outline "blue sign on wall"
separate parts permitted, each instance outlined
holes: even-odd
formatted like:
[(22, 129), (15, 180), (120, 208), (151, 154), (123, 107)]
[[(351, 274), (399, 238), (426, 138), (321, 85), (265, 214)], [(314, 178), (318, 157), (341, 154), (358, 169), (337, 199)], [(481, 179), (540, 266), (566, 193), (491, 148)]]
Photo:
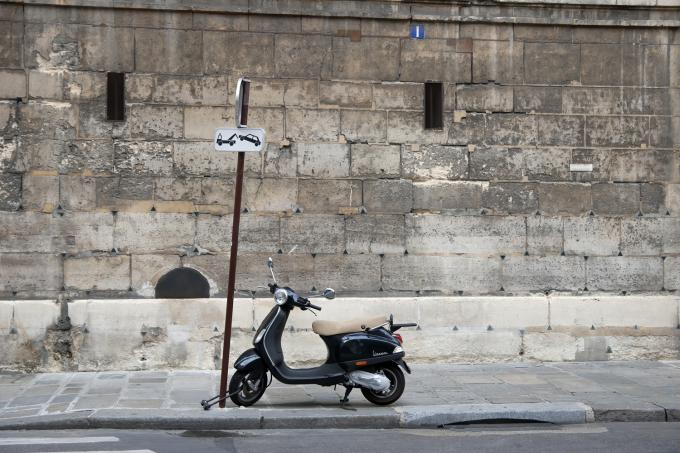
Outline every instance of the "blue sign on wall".
[(413, 24), (415, 25), (411, 25), (410, 33), (410, 37), (416, 39), (424, 39), (425, 35), (425, 31), (424, 26), (423, 24)]

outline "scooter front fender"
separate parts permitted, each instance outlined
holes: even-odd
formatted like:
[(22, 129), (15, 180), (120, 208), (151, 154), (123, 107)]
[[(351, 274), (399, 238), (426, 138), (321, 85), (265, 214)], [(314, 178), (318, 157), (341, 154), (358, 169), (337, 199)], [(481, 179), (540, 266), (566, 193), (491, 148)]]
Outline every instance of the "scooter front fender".
[(395, 363), (400, 366), (409, 374), (411, 374), (411, 370), (410, 368), (403, 359), (398, 359), (400, 360), (396, 360)]
[(234, 368), (239, 371), (244, 372), (248, 372), (259, 368), (264, 370), (265, 368), (264, 361), (255, 349), (251, 348), (240, 355), (234, 364)]

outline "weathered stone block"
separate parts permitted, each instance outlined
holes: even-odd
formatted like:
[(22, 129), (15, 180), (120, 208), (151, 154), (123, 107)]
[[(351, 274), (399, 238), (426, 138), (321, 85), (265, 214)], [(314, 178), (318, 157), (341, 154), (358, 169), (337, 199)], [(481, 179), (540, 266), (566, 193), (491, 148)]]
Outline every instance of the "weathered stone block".
[(572, 81), (580, 81), (579, 66), (579, 45), (564, 43), (526, 43), (524, 47), (524, 75), (526, 83), (557, 84), (563, 84)]
[(586, 263), (587, 275), (587, 286), (589, 290), (618, 291), (624, 290), (637, 291), (659, 291), (663, 286), (663, 260), (659, 257), (624, 257), (590, 257)]
[(541, 256), (546, 255), (555, 255), (560, 254), (563, 250), (563, 239), (564, 231), (563, 218), (559, 217), (531, 216), (527, 216), (527, 251), (530, 256), (537, 255)]
[(583, 147), (584, 137), (585, 119), (581, 116), (553, 115), (540, 115), (538, 118), (538, 143), (544, 145)]
[[(233, 213), (233, 197), (234, 178), (205, 177), (201, 179), (201, 196), (197, 207), (199, 212), (204, 212), (218, 214)], [(248, 193), (248, 183), (249, 179), (246, 179), (245, 194), (244, 198), (246, 198)]]
[(459, 85), (456, 90), (456, 108), (462, 110), (477, 112), (513, 112), (513, 87), (494, 85)]
[(485, 137), (487, 144), (496, 145), (532, 145), (536, 144), (537, 136), (537, 122), (536, 117), (531, 115), (511, 114), (495, 114), (487, 116)]
[(644, 86), (669, 86), (669, 60), (668, 56), (669, 50), (667, 45), (646, 45), (644, 48), (643, 60), (644, 80)]
[(250, 31), (261, 32), (272, 32), (281, 33), (292, 32), (297, 33), (301, 31), (301, 18), (294, 16), (270, 15), (250, 15), (248, 18), (248, 27)]
[(365, 180), (363, 186), (363, 197), (364, 205), (369, 213), (406, 213), (410, 212), (413, 206), (413, 186), (411, 181), (407, 180)]
[(424, 114), (421, 112), (399, 111), (389, 111), (388, 117), (387, 141), (390, 143), (437, 144), (447, 144), (448, 134), (446, 129), (451, 118), (444, 115), (444, 130), (430, 129), (424, 129)]
[(302, 17), (302, 31), (305, 33), (315, 33), (335, 35), (345, 35), (347, 30), (360, 30), (361, 24), (361, 19), (356, 18), (334, 17), (313, 17)]
[(91, 211), (96, 209), (96, 180), (92, 177), (85, 177), (78, 175), (61, 175), (59, 178), (59, 203), (63, 209), (73, 211)]
[[(229, 104), (233, 98), (229, 90), (228, 76), (204, 76), (198, 77), (176, 76), (156, 76), (151, 94), (151, 100), (156, 103), (162, 103), (190, 105), (222, 105)], [(259, 80), (251, 89), (250, 105), (257, 106), (258, 94), (264, 84)]]
[(285, 136), (291, 138), (296, 141), (301, 142), (307, 141), (312, 142), (337, 142), (340, 131), (340, 112), (336, 110), (289, 109), (286, 112), (286, 127)]
[(409, 22), (405, 20), (385, 20), (363, 19), (361, 21), (361, 32), (362, 36), (384, 36), (403, 37), (408, 35), (409, 26)]
[(588, 217), (568, 217), (564, 219), (564, 252), (568, 255), (605, 256), (618, 254), (621, 240), (620, 219), (612, 218), (594, 217), (590, 216)]
[(632, 116), (604, 117), (591, 116), (586, 117), (586, 146), (610, 146), (637, 147), (648, 142), (649, 130), (648, 117)]
[(0, 137), (0, 173), (4, 173), (10, 171), (14, 169), (18, 169), (16, 165), (17, 153), (17, 142), (15, 139)]
[(447, 143), (453, 145), (466, 145), (471, 144), (476, 145), (484, 142), (486, 130), (486, 114), (476, 113), (467, 114), (457, 122), (455, 119), (460, 112), (454, 112), (454, 122), (448, 124), (448, 138)]
[[(276, 253), (280, 249), (279, 238), (280, 222), (279, 217), (245, 214), (241, 216), (239, 232), (239, 251), (248, 252)], [(210, 252), (229, 252), (231, 247), (232, 219), (231, 215), (220, 216), (200, 215), (197, 220), (196, 243), (198, 247), (206, 249)]]
[(611, 151), (609, 158), (609, 175), (612, 180), (626, 182), (653, 181), (659, 182), (666, 181), (670, 182), (677, 178), (676, 173), (677, 162), (680, 160), (677, 154), (670, 150), (646, 149), (616, 149)]
[(655, 116), (650, 116), (649, 135), (649, 144), (651, 147), (664, 148), (671, 148), (680, 143), (680, 133), (673, 128), (680, 123), (679, 117)]
[(284, 130), (284, 110), (277, 108), (250, 108), (249, 113), (249, 123), (252, 125), (256, 125), (266, 130), (266, 139), (271, 143), (275, 143), (283, 140), (285, 135)]
[(281, 219), (281, 243), (284, 254), (291, 253), (301, 254), (306, 253), (339, 253), (343, 251), (345, 243), (344, 218), (338, 215), (315, 214), (297, 215)]
[(666, 193), (665, 186), (662, 184), (648, 183), (640, 184), (640, 210), (642, 214), (665, 214), (665, 201)]
[(469, 168), (470, 173), (469, 178), (477, 180), (490, 180), (494, 179), (505, 180), (522, 180), (524, 164), (524, 156), (522, 150), (518, 148), (503, 148), (481, 147), (474, 150), (469, 156), (470, 163)]
[(492, 81), (505, 84), (511, 84), (515, 83), (520, 84), (523, 82), (523, 64), (524, 52), (522, 44), (514, 41), (483, 41), (476, 39), (473, 42), (472, 81), (475, 83), (484, 83)]
[(328, 178), (349, 176), (349, 163), (350, 147), (346, 144), (306, 144), (300, 143), (295, 146), (298, 159), (298, 174), (302, 176), (313, 176), (319, 178), (324, 177)]
[(126, 178), (109, 177), (105, 178), (96, 178), (97, 202), (97, 207), (112, 210), (133, 210), (140, 211), (149, 210), (153, 204), (153, 180), (150, 178)]
[(622, 92), (620, 88), (608, 87), (562, 87), (563, 98), (562, 103), (564, 113), (571, 114), (606, 115), (629, 113), (627, 106), (623, 101)]
[(130, 255), (131, 262), (130, 271), (131, 288), (138, 294), (145, 297), (154, 297), (155, 293), (155, 285), (162, 276), (173, 269), (180, 267), (180, 257), (175, 255)]
[(668, 184), (666, 186), (667, 192), (665, 200), (665, 208), (669, 214), (675, 217), (680, 217), (680, 184)]
[(482, 192), (488, 183), (473, 181), (427, 181), (423, 182), (415, 182), (413, 187), (414, 195), (414, 210), (440, 211), (443, 210), (465, 213), (469, 212), (474, 213), (478, 213), (482, 205)]
[(621, 85), (622, 63), (622, 58), (621, 47), (617, 44), (581, 44), (581, 82), (585, 85), (602, 85), (617, 86)]
[(572, 38), (572, 27), (544, 25), (525, 25), (515, 24), (513, 28), (513, 38), (516, 40), (525, 41), (548, 42), (571, 42)]
[(341, 208), (358, 207), (362, 205), (362, 181), (314, 179), (315, 180), (300, 180), (298, 186), (298, 204), (305, 212), (314, 213), (322, 212), (333, 213), (341, 213)]
[(102, 103), (83, 103), (79, 105), (78, 114), (78, 137), (84, 139), (104, 139), (112, 136), (114, 123), (107, 121), (106, 114), (106, 106)]
[(70, 24), (50, 24), (28, 23), (24, 26), (26, 39), (24, 50), (25, 65), (30, 68), (64, 68), (82, 70), (123, 72), (134, 72), (134, 34), (131, 29), (127, 28)]
[(586, 283), (586, 262), (582, 257), (572, 256), (511, 256), (501, 261), (502, 267), (502, 280), (503, 288), (507, 291), (546, 291), (550, 290), (569, 291), (582, 290)]
[(354, 110), (341, 110), (341, 133), (345, 136), (347, 140), (360, 142), (379, 143), (386, 141), (387, 111)]
[(680, 254), (680, 218), (671, 217), (667, 217), (662, 220), (663, 224), (662, 230), (663, 232), (662, 253), (666, 254)]
[(329, 78), (332, 70), (332, 37), (320, 35), (299, 35), (277, 34), (275, 38), (275, 55), (280, 56), (276, 58), (275, 69), (278, 77), (317, 78), (325, 79)]
[(84, 251), (110, 251), (113, 246), (113, 216), (109, 213), (80, 213), (67, 211), (63, 216), (56, 216), (33, 212), (11, 213), (4, 213), (0, 218), (0, 228), (6, 234), (0, 237), (0, 251), (5, 252), (76, 253)]
[(497, 292), (501, 287), (500, 274), (500, 258), (484, 258), (460, 256), (409, 256), (385, 256), (383, 264), (383, 289), (387, 291), (393, 290), (400, 291), (440, 291), (444, 293), (454, 293), (460, 291), (476, 294)]
[(345, 221), (346, 233), (346, 249), (350, 254), (357, 253), (388, 254), (403, 254), (405, 247), (405, 223), (404, 216), (400, 215), (358, 215), (356, 216), (348, 216)]
[[(250, 178), (246, 180), (244, 205), (251, 211), (280, 212), (289, 212), (294, 210), (297, 205), (298, 187), (296, 179)], [(233, 183), (229, 186), (233, 187)]]
[[(179, 173), (183, 175), (209, 176), (221, 176), (234, 174), (236, 172), (237, 160), (237, 153), (221, 153), (215, 152), (213, 142), (177, 142), (173, 145), (174, 149), (172, 158), (169, 162), (174, 162), (175, 167)], [(261, 171), (261, 156), (257, 153), (246, 153), (244, 165), (244, 170), (247, 175), (259, 175)]]
[(399, 176), (401, 172), (400, 163), (400, 145), (356, 144), (351, 144), (351, 157), (350, 172), (352, 176), (394, 177)]
[(22, 206), (25, 210), (34, 211), (39, 211), (48, 213), (53, 211), (59, 205), (59, 177), (55, 175), (51, 176), (33, 175), (27, 174), (23, 176), (22, 187)]
[(412, 151), (410, 146), (404, 146), (402, 157), (402, 172), (405, 177), (416, 180), (437, 179), (463, 179), (467, 177), (468, 165), (468, 153), (467, 148), (463, 147), (431, 145), (419, 146), (417, 151)]
[(514, 112), (520, 112), (557, 113), (562, 113), (562, 87), (525, 86), (524, 87), (514, 87)]
[(669, 48), (669, 78), (671, 87), (680, 87), (680, 45), (670, 45)]
[(284, 105), (288, 107), (293, 107), (297, 106), (302, 107), (317, 107), (319, 103), (319, 80), (314, 80), (290, 79), (286, 81), (286, 86), (284, 94)]
[(676, 290), (680, 289), (680, 257), (667, 257), (664, 261), (664, 288), (667, 290)]
[(22, 68), (22, 53), (24, 46), (23, 33), (24, 35), (24, 27), (22, 22), (2, 22), (2, 27), (0, 27), (0, 66), (11, 68)]
[(577, 183), (543, 183), (539, 185), (539, 209), (542, 213), (553, 214), (584, 214), (589, 212), (592, 207), (591, 190), (590, 185)]
[(130, 108), (128, 124), (129, 124), (130, 134), (134, 137), (142, 137), (146, 139), (155, 138), (180, 138), (183, 136), (184, 122), (184, 117), (182, 109), (178, 107), (138, 105)]
[(603, 215), (633, 215), (638, 213), (640, 208), (640, 188), (639, 184), (598, 183), (592, 185), (591, 189), (593, 206), (593, 210), (596, 214)]
[(315, 285), (318, 289), (330, 287), (339, 292), (361, 291), (370, 292), (377, 292), (381, 286), (381, 260), (379, 256), (373, 255), (319, 255), (314, 258), (314, 279)]
[(274, 35), (261, 33), (227, 32), (203, 32), (203, 53), (211, 57), (203, 60), (203, 70), (207, 74), (230, 72), (236, 74), (255, 74), (261, 77), (272, 77), (275, 71), (274, 44)]
[(538, 196), (537, 185), (533, 183), (509, 182), (491, 182), (485, 189), (482, 194), (482, 207), (494, 214), (534, 213), (538, 208)]
[(175, 178), (166, 177), (155, 179), (154, 190), (154, 199), (161, 201), (192, 201), (196, 202), (200, 200), (201, 192), (201, 178), (191, 178), (181, 177)]
[(592, 164), (593, 172), (570, 172), (570, 180), (581, 182), (596, 181), (610, 181), (610, 165), (612, 154), (611, 149), (595, 148), (589, 149), (572, 149), (572, 156), (571, 163), (580, 164)]
[(155, 87), (156, 79), (153, 75), (145, 74), (126, 74), (125, 83), (125, 99), (130, 101), (149, 102), (154, 91)]
[(166, 176), (173, 174), (173, 144), (165, 142), (143, 141), (138, 141), (134, 142), (116, 142), (114, 145), (114, 173), (129, 176), (145, 175)]
[(3, 81), (3, 83), (0, 87), (0, 99), (10, 99), (23, 98), (27, 96), (26, 75), (23, 70), (0, 70), (0, 77)]
[(64, 261), (64, 285), (66, 289), (87, 290), (120, 290), (127, 291), (130, 286), (130, 256), (126, 255), (117, 255), (115, 256), (68, 257)]
[[(111, 174), (113, 170), (114, 153), (113, 148), (113, 144), (112, 140), (92, 141), (73, 140), (68, 146), (61, 146), (61, 142), (55, 142), (49, 143), (48, 148), (59, 156), (58, 167), (60, 173), (106, 174)], [(45, 144), (35, 144), (36, 151), (43, 148)]]
[(661, 255), (662, 249), (663, 230), (664, 224), (663, 219), (657, 218), (639, 218), (627, 219), (625, 218), (621, 220), (621, 251), (624, 256), (647, 256), (645, 255), (657, 256)]
[(321, 81), (319, 85), (319, 103), (324, 106), (340, 107), (371, 108), (372, 104), (372, 85), (367, 83), (358, 83), (331, 81)]
[(42, 139), (47, 139), (66, 140), (75, 138), (77, 119), (76, 110), (72, 104), (67, 103), (45, 102), (30, 102), (18, 105), (18, 113), (17, 117), (19, 129), (23, 134), (31, 134)]
[(114, 246), (123, 253), (130, 253), (134, 254), (156, 252), (180, 253), (188, 248), (193, 247), (196, 221), (194, 216), (189, 214), (163, 213), (121, 213), (117, 213), (114, 229)]
[(248, 15), (244, 14), (228, 14), (230, 15), (209, 13), (193, 12), (193, 28), (201, 30), (241, 31), (245, 31), (248, 30)]
[(424, 102), (424, 92), (423, 85), (419, 83), (381, 83), (373, 85), (373, 101), (376, 109), (403, 110), (419, 110), (423, 108)]
[(18, 210), (21, 204), (22, 176), (19, 174), (0, 174), (0, 211), (14, 211)]
[(407, 215), (407, 232), (406, 247), (409, 253), (422, 254), (462, 253), (487, 256), (492, 255), (504, 255), (525, 253), (526, 229), (523, 217), (468, 216)]
[(106, 77), (105, 73), (85, 71), (71, 71), (67, 72), (57, 71), (51, 71), (45, 72), (38, 70), (33, 70), (29, 72), (28, 93), (31, 98), (40, 98), (58, 100), (98, 100), (103, 98), (106, 93)]
[(201, 31), (162, 29), (164, 30), (137, 28), (135, 32), (135, 53), (136, 71), (143, 72), (178, 74), (192, 74), (201, 73), (202, 61), (202, 35)]
[(275, 144), (269, 144), (267, 147), (263, 157), (264, 164), (263, 169), (264, 176), (285, 177), (293, 177), (297, 176), (297, 155), (293, 146), (279, 146)]
[(62, 259), (60, 255), (48, 254), (4, 253), (0, 255), (0, 268), (4, 270), (0, 275), (0, 290), (5, 291), (28, 291), (35, 290), (39, 291), (60, 290), (62, 286), (63, 273), (62, 272)]
[(457, 53), (456, 43), (448, 40), (427, 39), (429, 40), (402, 40), (400, 71), (400, 80), (407, 81), (426, 81), (433, 80), (451, 82), (467, 83), (471, 82), (472, 59), (470, 53)]
[(525, 174), (529, 180), (544, 181), (558, 181), (570, 179), (570, 165), (572, 158), (572, 150), (569, 148), (554, 148), (523, 148), (522, 151), (524, 155), (525, 165)]
[[(333, 57), (332, 76), (337, 78), (346, 79), (392, 81), (399, 79), (399, 62), (400, 46), (398, 38), (366, 37), (357, 42), (352, 42), (348, 37), (334, 37), (333, 42)], [(370, 60), (374, 64), (364, 64), (365, 60)]]

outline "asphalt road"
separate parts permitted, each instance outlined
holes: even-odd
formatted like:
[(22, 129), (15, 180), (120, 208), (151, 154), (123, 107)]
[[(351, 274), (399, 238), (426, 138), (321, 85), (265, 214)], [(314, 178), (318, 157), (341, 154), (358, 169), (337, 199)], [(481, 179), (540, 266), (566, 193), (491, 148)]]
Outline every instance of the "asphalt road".
[(308, 451), (329, 453), (370, 451), (407, 452), (546, 452), (557, 453), (561, 452), (680, 453), (680, 423), (611, 423), (580, 425), (516, 424), (459, 426), (424, 430), (298, 430), (218, 431), (81, 430), (77, 431), (0, 431), (0, 453), (57, 452), (185, 453), (214, 452), (293, 452)]

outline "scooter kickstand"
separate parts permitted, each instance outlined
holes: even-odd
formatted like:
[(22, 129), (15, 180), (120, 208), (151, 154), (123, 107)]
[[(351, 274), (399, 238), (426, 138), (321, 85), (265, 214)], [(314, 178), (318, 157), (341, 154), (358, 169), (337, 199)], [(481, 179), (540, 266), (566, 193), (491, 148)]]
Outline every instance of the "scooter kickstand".
[(340, 400), (341, 406), (344, 406), (347, 402), (348, 404), (349, 400), (348, 397), (351, 392), (353, 389), (353, 387), (351, 387), (347, 386), (345, 392), (344, 397)]

